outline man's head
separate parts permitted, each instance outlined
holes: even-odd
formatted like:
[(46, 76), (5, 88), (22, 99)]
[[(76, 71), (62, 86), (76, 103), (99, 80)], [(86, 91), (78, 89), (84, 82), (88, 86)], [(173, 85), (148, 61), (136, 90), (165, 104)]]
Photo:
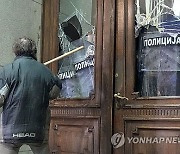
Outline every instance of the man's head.
[(36, 56), (37, 50), (35, 42), (29, 38), (25, 37), (21, 37), (23, 38), (20, 38), (14, 43), (13, 48), (13, 52), (14, 52), (16, 56), (28, 56), (32, 57), (36, 59)]

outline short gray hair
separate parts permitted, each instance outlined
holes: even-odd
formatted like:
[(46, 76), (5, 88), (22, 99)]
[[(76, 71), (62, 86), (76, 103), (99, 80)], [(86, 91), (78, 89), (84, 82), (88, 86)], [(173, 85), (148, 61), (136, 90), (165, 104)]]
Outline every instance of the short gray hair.
[(35, 58), (36, 56), (37, 50), (35, 41), (32, 40), (32, 39), (25, 37), (21, 37), (23, 38), (20, 38), (14, 43), (13, 48), (13, 52), (14, 52), (16, 56), (30, 56)]

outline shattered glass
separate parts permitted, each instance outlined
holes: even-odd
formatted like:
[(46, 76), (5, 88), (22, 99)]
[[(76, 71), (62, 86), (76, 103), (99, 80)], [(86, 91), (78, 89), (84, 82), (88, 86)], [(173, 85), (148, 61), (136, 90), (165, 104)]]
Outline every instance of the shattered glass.
[(58, 75), (62, 82), (62, 89), (60, 93), (60, 98), (90, 98), (94, 93), (94, 76), (95, 54), (95, 36), (96, 4), (96, 0), (60, 0), (59, 24), (59, 30), (58, 34), (59, 42), (59, 55), (66, 53), (81, 46), (84, 46), (84, 48), (64, 58), (59, 61), (59, 68)]
[(178, 8), (180, 5), (180, 0), (136, 0), (135, 11), (135, 28), (136, 50), (136, 82), (135, 91), (138, 91), (141, 97), (152, 97), (159, 96), (157, 97), (170, 96), (180, 96), (180, 32), (180, 9)]

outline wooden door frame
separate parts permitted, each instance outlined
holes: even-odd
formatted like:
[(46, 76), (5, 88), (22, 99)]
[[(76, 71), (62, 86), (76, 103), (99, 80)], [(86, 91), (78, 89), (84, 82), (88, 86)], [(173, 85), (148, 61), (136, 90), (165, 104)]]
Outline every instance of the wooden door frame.
[[(41, 61), (44, 62), (45, 62), (54, 58), (58, 56), (58, 43), (57, 39), (58, 27), (58, 21), (59, 5), (57, 5), (59, 0), (45, 0), (43, 1), (42, 14), (42, 38), (41, 55)], [(48, 65), (48, 67), (55, 73), (57, 73), (58, 69), (57, 67), (58, 63), (56, 62), (54, 62)], [(54, 9), (51, 9), (52, 8)]]
[[(89, 107), (99, 107), (101, 106), (100, 101), (101, 103), (101, 95), (99, 94), (102, 90), (102, 82), (96, 82), (96, 81), (100, 81), (102, 77), (102, 73), (98, 73), (103, 71), (102, 70), (102, 66), (103, 60), (102, 56), (104, 52), (103, 51), (103, 46), (102, 44), (104, 43), (103, 38), (103, 26), (101, 25), (104, 25), (103, 21), (104, 21), (103, 17), (105, 17), (104, 15), (103, 0), (99, 0), (98, 2), (97, 0), (97, 18), (96, 25), (97, 29), (96, 44), (96, 51), (98, 51), (95, 56), (95, 69), (96, 67), (95, 75), (95, 93), (98, 94), (95, 98), (93, 94), (91, 98), (85, 99), (69, 99), (67, 105), (67, 99), (60, 99), (59, 102), (54, 103), (52, 102), (55, 107), (57, 103), (58, 104), (57, 106), (62, 105), (60, 106), (80, 107), (84, 106)], [(42, 62), (47, 61), (56, 57), (59, 56), (58, 50), (59, 48), (58, 43), (58, 39), (57, 35), (59, 26), (58, 20), (59, 18), (58, 14), (59, 12), (59, 1), (61, 0), (53, 0), (55, 1), (45, 0), (43, 6), (43, 27), (42, 52)], [(48, 67), (55, 73), (57, 73), (58, 69), (58, 62), (54, 62), (48, 65)], [(110, 25), (105, 26), (106, 27)]]
[[(125, 47), (126, 39), (126, 14), (125, 10), (126, 10), (125, 4), (127, 0), (117, 0), (116, 3), (116, 10), (115, 17), (116, 21), (115, 26), (115, 70), (114, 75), (115, 73), (114, 80), (114, 94), (119, 93), (120, 93), (121, 96), (125, 96), (126, 95), (126, 91), (125, 87), (126, 82), (125, 81), (126, 77), (125, 73), (126, 61), (125, 57), (126, 53), (126, 45)], [(113, 110), (113, 134), (117, 133), (124, 132), (124, 128), (123, 127), (124, 125), (122, 110), (117, 110), (117, 108), (116, 104), (118, 100), (114, 99)], [(113, 149), (113, 154), (123, 154), (124, 152), (124, 146), (121, 147), (117, 149)]]
[(126, 20), (125, 21), (126, 26), (125, 27), (126, 34), (125, 41), (125, 58), (127, 59), (125, 63), (125, 67), (126, 71), (125, 72), (126, 84), (129, 86), (125, 85), (126, 88), (125, 93), (125, 95), (128, 99), (129, 97), (129, 102), (126, 104), (130, 104), (128, 105), (135, 108), (140, 107), (142, 107), (143, 104), (147, 104), (145, 105), (150, 108), (153, 107), (163, 108), (164, 107), (170, 107), (178, 108), (180, 104), (180, 102), (179, 104), (180, 98), (178, 97), (170, 98), (150, 97), (140, 97), (137, 92), (134, 91), (135, 87), (135, 78), (136, 74), (135, 69), (135, 64), (136, 66), (135, 59), (136, 55), (135, 54), (135, 33), (134, 22), (135, 24), (134, 6), (135, 0), (126, 0), (124, 6), (125, 4), (125, 16), (124, 16)]
[[(115, 0), (98, 0), (99, 4), (101, 1), (101, 6), (102, 10), (99, 10), (97, 15), (98, 17), (98, 21), (101, 26), (99, 29), (97, 39), (102, 39), (102, 44), (97, 44), (97, 51), (101, 51), (99, 57), (101, 57), (98, 62), (101, 61), (101, 65), (98, 66), (102, 67), (97, 70), (101, 71), (100, 80), (100, 90), (98, 94), (100, 98), (99, 106), (93, 106), (90, 108), (94, 113), (98, 112), (100, 119), (100, 126), (99, 131), (100, 137), (99, 142), (100, 140), (100, 154), (108, 154), (112, 153), (112, 148), (110, 140), (112, 135), (112, 110), (113, 96), (113, 92), (114, 84), (113, 86), (114, 70), (114, 39), (115, 25), (114, 27), (115, 21)], [(41, 59), (43, 63), (44, 62), (57, 56), (58, 54), (57, 31), (58, 33), (58, 20), (59, 4), (58, 6), (59, 0), (44, 0), (43, 4), (42, 39)], [(57, 63), (53, 63), (48, 66), (54, 73), (57, 73)], [(83, 104), (80, 106), (74, 106), (70, 105), (69, 107), (75, 110), (82, 108), (88, 108), (88, 106), (83, 106)], [(65, 106), (57, 105), (53, 107), (64, 108)], [(61, 100), (55, 103), (61, 103)]]
[[(115, 40), (114, 42), (115, 36), (115, 0), (104, 0), (104, 21), (103, 26), (104, 24), (103, 31), (103, 54), (103, 61), (102, 65), (104, 69), (102, 69), (102, 98), (101, 103), (102, 113), (101, 132), (101, 154), (108, 154), (112, 153), (112, 148), (110, 140), (111, 140), (113, 124), (112, 121), (113, 121), (112, 117), (113, 115), (112, 110), (114, 86), (114, 49)], [(108, 125), (110, 126), (107, 126), (107, 121), (111, 122)]]

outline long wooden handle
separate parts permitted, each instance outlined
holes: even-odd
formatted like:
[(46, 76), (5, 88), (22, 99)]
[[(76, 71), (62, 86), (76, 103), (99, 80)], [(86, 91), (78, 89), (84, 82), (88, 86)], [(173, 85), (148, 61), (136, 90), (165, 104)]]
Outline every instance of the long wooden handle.
[(62, 55), (52, 59), (44, 63), (44, 65), (47, 65), (53, 62), (63, 58), (69, 55), (78, 51), (83, 48), (85, 47), (83, 46), (81, 46), (77, 48), (66, 53)]

